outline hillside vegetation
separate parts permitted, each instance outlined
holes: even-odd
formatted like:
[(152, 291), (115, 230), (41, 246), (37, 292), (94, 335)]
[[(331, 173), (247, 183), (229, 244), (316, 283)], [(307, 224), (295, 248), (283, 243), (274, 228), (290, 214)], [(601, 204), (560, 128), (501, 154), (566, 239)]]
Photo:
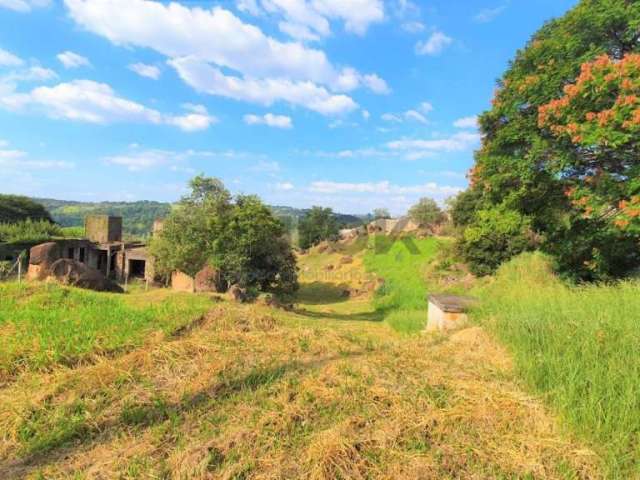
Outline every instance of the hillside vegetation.
[[(23, 353), (11, 356), (16, 349), (0, 342), (0, 350), (12, 368), (0, 389), (0, 478), (213, 478), (217, 479), (284, 478), (332, 479), (397, 478), (453, 479), (458, 478), (601, 478), (599, 457), (560, 428), (537, 399), (520, 390), (507, 353), (479, 328), (468, 328), (449, 336), (399, 334), (385, 319), (392, 310), (401, 311), (406, 298), (418, 299), (418, 285), (404, 290), (391, 262), (402, 250), (394, 245), (376, 262), (367, 259), (371, 252), (362, 246), (348, 245), (322, 252), (315, 250), (300, 258), (300, 288), (294, 310), (278, 309), (261, 304), (237, 304), (207, 295), (179, 295), (163, 290), (115, 296), (47, 285), (0, 285), (4, 309), (11, 312), (2, 319), (3, 338), (18, 330)], [(79, 341), (83, 349), (53, 356), (49, 344), (75, 345), (73, 334), (86, 321), (90, 334)], [(435, 248), (430, 240), (420, 244), (421, 256), (401, 256), (403, 265), (423, 264)], [(385, 294), (375, 300), (368, 286), (384, 270), (389, 276)], [(20, 312), (49, 310), (48, 317)]]

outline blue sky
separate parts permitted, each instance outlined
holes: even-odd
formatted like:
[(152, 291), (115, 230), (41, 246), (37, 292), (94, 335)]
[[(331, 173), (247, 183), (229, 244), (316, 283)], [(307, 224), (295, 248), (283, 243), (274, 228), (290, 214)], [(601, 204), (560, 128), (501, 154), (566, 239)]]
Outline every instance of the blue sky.
[(400, 215), (422, 195), (442, 201), (466, 186), (465, 176), (480, 140), (473, 118), (488, 107), (496, 82), (519, 47), (548, 19), (561, 15), (575, 4), (575, 0), (244, 0), (161, 2), (141, 0), (0, 0), (0, 179), (3, 192), (84, 201), (143, 199), (173, 201), (183, 195), (188, 178), (199, 172), (218, 177), (235, 193), (258, 193), (267, 203), (303, 207), (319, 204), (349, 213), (366, 213), (380, 206)]

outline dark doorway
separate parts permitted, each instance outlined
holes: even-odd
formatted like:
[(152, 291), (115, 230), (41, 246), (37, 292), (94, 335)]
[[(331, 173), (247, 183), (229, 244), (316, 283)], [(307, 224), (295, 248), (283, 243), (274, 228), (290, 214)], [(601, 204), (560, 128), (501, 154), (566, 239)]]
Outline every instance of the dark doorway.
[(129, 260), (129, 276), (133, 278), (144, 278), (145, 274), (145, 270), (146, 264), (145, 260)]
[(74, 249), (73, 247), (69, 247), (67, 253), (67, 258), (72, 259), (74, 258)]
[(107, 252), (105, 251), (98, 251), (97, 264), (97, 269), (106, 275), (107, 261)]
[(85, 248), (80, 248), (79, 251), (79, 261), (82, 263), (86, 262), (85, 261)]

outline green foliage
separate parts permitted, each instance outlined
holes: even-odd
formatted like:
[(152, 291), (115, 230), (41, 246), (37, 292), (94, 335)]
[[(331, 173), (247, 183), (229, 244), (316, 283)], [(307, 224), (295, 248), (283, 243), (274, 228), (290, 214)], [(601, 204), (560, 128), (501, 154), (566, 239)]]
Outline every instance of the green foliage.
[(52, 223), (53, 221), (48, 211), (40, 204), (24, 196), (8, 195), (0, 194), (0, 223), (14, 223), (23, 221), (28, 219), (36, 221), (43, 220)]
[(427, 319), (427, 305), (426, 300), (427, 286), (425, 282), (424, 269), (427, 263), (434, 258), (441, 242), (432, 237), (423, 239), (407, 238), (400, 240), (381, 235), (370, 238), (371, 246), (364, 258), (364, 264), (367, 270), (375, 273), (384, 280), (384, 284), (377, 290), (374, 300), (374, 306), (394, 329), (406, 333), (414, 333), (423, 329)]
[(420, 226), (428, 226), (440, 223), (444, 220), (444, 215), (441, 209), (436, 202), (432, 199), (424, 197), (419, 200), (418, 203), (411, 207), (408, 213), (411, 219)]
[(153, 222), (157, 219), (166, 217), (171, 210), (171, 204), (151, 201), (123, 202), (99, 202), (95, 203), (46, 199), (35, 199), (33, 200), (46, 207), (51, 213), (53, 219), (63, 227), (83, 227), (86, 215), (103, 214), (123, 217), (123, 232), (126, 236), (145, 237), (149, 235), (152, 229)]
[(456, 227), (465, 227), (473, 222), (477, 211), (481, 209), (482, 195), (482, 191), (476, 188), (470, 188), (447, 200), (448, 201), (449, 212), (453, 223)]
[[(532, 230), (544, 240), (541, 248), (553, 254), (560, 270), (581, 279), (596, 280), (623, 275), (640, 265), (640, 257), (637, 252), (640, 232), (625, 228), (626, 224), (612, 225), (613, 220), (619, 220), (620, 201), (628, 200), (634, 215), (633, 196), (639, 193), (640, 186), (637, 182), (640, 154), (637, 141), (621, 141), (618, 132), (608, 131), (616, 125), (617, 113), (604, 113), (617, 102), (622, 88), (636, 88), (632, 70), (611, 76), (605, 71), (627, 59), (629, 65), (635, 65), (637, 56), (628, 56), (639, 50), (640, 3), (623, 0), (583, 0), (563, 17), (545, 24), (519, 53), (499, 82), (492, 108), (480, 117), (483, 145), (477, 153), (471, 180), (473, 192), (481, 197), (477, 204), (482, 209), (501, 208), (511, 210), (528, 219)], [(620, 106), (620, 129), (625, 123), (630, 132), (636, 127), (631, 112)], [(602, 248), (622, 239), (618, 249)], [(636, 106), (637, 99), (624, 97), (623, 101)], [(601, 74), (605, 83), (595, 88)], [(469, 216), (463, 215), (462, 224), (469, 222)], [(602, 63), (602, 72), (598, 71), (597, 61)], [(580, 244), (578, 252), (570, 246)], [(589, 86), (593, 74), (594, 89)], [(577, 264), (588, 267), (575, 269)]]
[(326, 208), (315, 206), (300, 220), (299, 227), (299, 246), (304, 249), (309, 248), (325, 240), (333, 240), (337, 239), (339, 231), (338, 223), (331, 208)]
[(492, 273), (505, 261), (516, 255), (534, 247), (534, 242), (530, 226), (530, 220), (513, 210), (499, 207), (476, 211), (475, 221), (465, 229), (458, 245), (461, 254), (474, 274), (485, 275)]
[(378, 208), (373, 211), (372, 215), (374, 219), (387, 219), (391, 218), (391, 216), (389, 210), (385, 208)]
[(62, 235), (66, 238), (84, 238), (86, 234), (85, 235), (85, 230), (84, 226), (75, 226), (71, 227), (62, 227), (61, 229)]
[(528, 253), (514, 259), (500, 268), (494, 281), (479, 292), (482, 301), (474, 316), (494, 331), (513, 353), (518, 370), (528, 384), (547, 399), (572, 429), (591, 442), (595, 450), (605, 459), (609, 472), (606, 478), (634, 478), (640, 470), (640, 452), (637, 447), (640, 418), (635, 412), (640, 411), (640, 326), (640, 282), (623, 282), (608, 286), (596, 285), (569, 287), (552, 274), (551, 260), (538, 253)]
[(264, 290), (291, 291), (297, 289), (297, 273), (294, 255), (287, 239), (285, 227), (256, 196), (238, 196), (235, 201), (219, 179), (197, 176), (190, 182), (192, 193), (182, 198), (165, 221), (162, 231), (151, 240), (150, 249), (156, 260), (155, 266), (158, 273), (166, 275), (178, 270), (193, 276), (207, 264), (219, 269), (227, 284), (237, 283), (245, 287), (258, 287)]
[(0, 223), (0, 242), (43, 242), (55, 237), (59, 237), (63, 235), (61, 228), (47, 220), (34, 220), (29, 219), (15, 223)]

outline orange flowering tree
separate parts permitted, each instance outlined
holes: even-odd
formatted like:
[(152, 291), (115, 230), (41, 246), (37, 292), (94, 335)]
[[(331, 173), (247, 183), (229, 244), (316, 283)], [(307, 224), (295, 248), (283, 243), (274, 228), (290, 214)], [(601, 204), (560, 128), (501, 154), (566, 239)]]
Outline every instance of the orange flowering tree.
[[(524, 249), (539, 248), (554, 256), (561, 272), (580, 280), (597, 280), (618, 277), (640, 266), (640, 2), (624, 0), (582, 0), (564, 16), (545, 24), (518, 54), (497, 85), (491, 108), (479, 118), (484, 141), (475, 156), (475, 164), (470, 173), (470, 190), (476, 214), (462, 216), (466, 223), (461, 229), (475, 232), (474, 243), (469, 242), (470, 235), (460, 235), (459, 245), (470, 264), (479, 263), (475, 271), (491, 271), (498, 257), (502, 261)], [(519, 227), (506, 230), (514, 239), (502, 238), (502, 248), (481, 227), (483, 218), (518, 218)], [(462, 204), (468, 212), (469, 201)], [(527, 245), (521, 239), (532, 239)]]
[(640, 54), (628, 53), (620, 60), (616, 60), (607, 55), (602, 55), (593, 61), (584, 63), (575, 82), (564, 87), (564, 96), (538, 107), (538, 123), (540, 128), (548, 129), (557, 138), (571, 144), (575, 153), (571, 158), (572, 162), (561, 171), (572, 185), (564, 190), (573, 206), (581, 210), (585, 218), (597, 217), (609, 220), (616, 228), (640, 231)]

